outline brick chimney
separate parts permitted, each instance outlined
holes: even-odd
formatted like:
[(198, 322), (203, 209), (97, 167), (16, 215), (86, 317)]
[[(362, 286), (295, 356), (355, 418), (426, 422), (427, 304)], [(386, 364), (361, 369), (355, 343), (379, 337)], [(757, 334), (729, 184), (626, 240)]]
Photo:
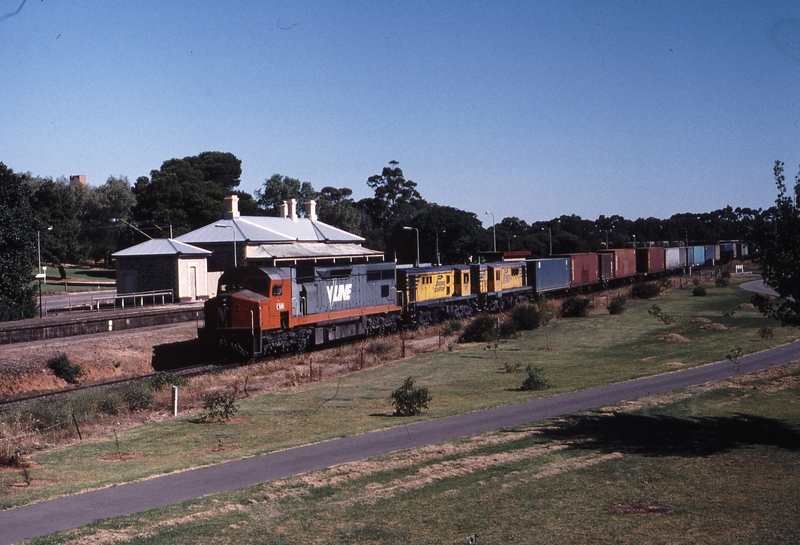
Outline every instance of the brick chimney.
[(305, 211), (305, 216), (312, 221), (317, 221), (318, 218), (316, 212), (316, 204), (315, 200), (309, 200), (304, 203)]
[(297, 221), (298, 217), (297, 218), (296, 207), (296, 199), (293, 198), (288, 200), (288, 217), (293, 221)]
[(224, 198), (225, 206), (224, 219), (234, 219), (240, 217), (240, 214), (238, 208), (238, 203), (239, 197), (235, 195), (231, 195)]

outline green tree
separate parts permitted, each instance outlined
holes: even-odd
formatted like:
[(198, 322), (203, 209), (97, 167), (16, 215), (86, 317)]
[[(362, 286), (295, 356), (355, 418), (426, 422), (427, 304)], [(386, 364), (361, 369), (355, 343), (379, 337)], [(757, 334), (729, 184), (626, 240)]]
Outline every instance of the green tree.
[(758, 254), (763, 280), (781, 296), (780, 305), (764, 297), (755, 297), (754, 301), (762, 313), (779, 321), (784, 325), (800, 327), (800, 249), (800, 173), (795, 176), (794, 188), (787, 188), (783, 162), (776, 161), (773, 170), (778, 196), (773, 207), (769, 211), (751, 223), (747, 238)]
[[(437, 263), (437, 235), (440, 262), (446, 264), (467, 263), (474, 253), (491, 245), (491, 235), (484, 229), (480, 220), (475, 213), (463, 211), (452, 207), (433, 204), (420, 211), (407, 225), (418, 229), (420, 238), (420, 257), (422, 262)], [(403, 225), (397, 224), (392, 237), (390, 246), (397, 249), (398, 258), (405, 262), (413, 263), (416, 256), (415, 233), (402, 230)]]
[(103, 259), (107, 267), (111, 252), (129, 246), (133, 243), (132, 230), (115, 228), (111, 223), (111, 218), (121, 218), (130, 222), (135, 201), (130, 183), (126, 177), (117, 177), (111, 176), (102, 186), (89, 189), (83, 216), (81, 234), (89, 246), (89, 256), (96, 260)]
[(269, 215), (278, 216), (280, 212), (280, 207), (284, 201), (288, 201), (292, 198), (296, 200), (296, 214), (301, 217), (304, 215), (304, 202), (315, 199), (317, 194), (311, 183), (305, 182), (276, 173), (266, 180), (262, 189), (257, 189), (255, 193), (257, 205)]
[(133, 188), (136, 204), (134, 208), (134, 219), (140, 222), (155, 222), (159, 224), (171, 224), (175, 236), (218, 220), (222, 216), (224, 208), (224, 199), (238, 185), (241, 172), (241, 161), (232, 154), (223, 152), (204, 152), (199, 155), (165, 161), (159, 170), (152, 170), (149, 177), (143, 176), (138, 178)]
[(406, 180), (403, 172), (398, 166), (398, 161), (390, 161), (389, 166), (383, 168), (381, 174), (369, 177), (366, 184), (374, 190), (374, 197), (360, 200), (359, 204), (369, 217), (373, 226), (383, 234), (383, 244), (379, 247), (389, 252), (394, 250), (393, 240), (395, 236), (396, 227), (407, 225), (419, 212), (427, 207), (427, 203), (416, 189), (417, 184), (410, 180)]
[(84, 237), (81, 236), (82, 222), (86, 214), (85, 209), (88, 190), (82, 185), (72, 185), (64, 176), (58, 179), (33, 177), (29, 175), (25, 177), (30, 191), (30, 204), (37, 222), (42, 228), (53, 227), (52, 231), (42, 232), (42, 258), (45, 263), (59, 264), (64, 263), (82, 263), (87, 259), (89, 247)]
[(37, 308), (34, 297), (35, 286), (31, 281), (31, 275), (37, 265), (36, 242), (36, 222), (30, 220), (33, 216), (29, 202), (29, 190), (22, 175), (17, 174), (0, 161), (0, 321), (5, 321), (33, 317)]
[(361, 234), (365, 219), (365, 214), (357, 205), (351, 197), (353, 191), (348, 188), (336, 188), (326, 185), (317, 195), (317, 213), (320, 221), (355, 234)]

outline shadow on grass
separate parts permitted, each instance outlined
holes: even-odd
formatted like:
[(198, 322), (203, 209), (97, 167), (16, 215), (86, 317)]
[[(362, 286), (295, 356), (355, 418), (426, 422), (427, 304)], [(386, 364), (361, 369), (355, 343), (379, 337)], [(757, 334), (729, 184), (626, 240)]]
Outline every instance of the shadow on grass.
[(219, 361), (219, 355), (210, 350), (198, 339), (192, 339), (184, 341), (153, 346), (152, 367), (154, 371), (164, 371), (173, 370), (194, 365), (199, 365), (215, 363)]
[(742, 414), (726, 417), (679, 418), (668, 416), (651, 416), (615, 413), (610, 415), (573, 416), (544, 430), (542, 434), (547, 438), (574, 442), (570, 448), (597, 450), (649, 456), (706, 456), (727, 452), (738, 448), (754, 446), (771, 446), (791, 450), (800, 450), (800, 434), (798, 430), (779, 420)]

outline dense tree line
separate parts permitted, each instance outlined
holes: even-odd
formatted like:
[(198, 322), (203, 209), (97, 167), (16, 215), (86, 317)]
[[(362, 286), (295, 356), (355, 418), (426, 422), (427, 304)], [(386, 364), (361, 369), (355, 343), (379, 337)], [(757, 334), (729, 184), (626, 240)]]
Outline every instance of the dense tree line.
[[(324, 186), (318, 191), (311, 183), (275, 173), (253, 195), (239, 190), (242, 162), (230, 152), (204, 152), (194, 156), (170, 159), (131, 185), (126, 177), (111, 176), (102, 186), (89, 187), (61, 178), (56, 179), (16, 173), (2, 165), (3, 192), (0, 213), (18, 220), (3, 223), (5, 251), (0, 266), (23, 272), (16, 284), (0, 286), (0, 306), (22, 293), (24, 298), (30, 293), (30, 262), (37, 257), (33, 241), (40, 230), (42, 259), (49, 265), (92, 262), (108, 264), (112, 252), (153, 238), (179, 235), (222, 218), (225, 195), (238, 194), (241, 215), (278, 215), (280, 204), (294, 197), (298, 216), (304, 216), (304, 201), (316, 199), (319, 220), (365, 238), (365, 246), (384, 251), (388, 258), (408, 263), (415, 262), (418, 236), (421, 263), (466, 263), (480, 251), (490, 251), (496, 241), (497, 251), (529, 251), (533, 257), (570, 252), (584, 252), (629, 245), (635, 241), (683, 241), (691, 244), (741, 238), (776, 215), (774, 207), (766, 211), (726, 207), (712, 212), (676, 214), (667, 219), (645, 218), (630, 220), (617, 215), (588, 220), (572, 214), (529, 224), (518, 217), (507, 217), (485, 230), (477, 214), (424, 200), (415, 181), (408, 179), (395, 160), (365, 181), (374, 196), (355, 201), (352, 188)], [(31, 313), (30, 306), (17, 306), (25, 314)], [(0, 311), (0, 320), (13, 317)]]

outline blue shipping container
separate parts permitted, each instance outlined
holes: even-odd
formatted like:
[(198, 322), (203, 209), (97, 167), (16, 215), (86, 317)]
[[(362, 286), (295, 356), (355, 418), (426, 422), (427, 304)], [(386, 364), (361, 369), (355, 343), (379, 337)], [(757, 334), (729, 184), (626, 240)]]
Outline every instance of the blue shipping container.
[(705, 261), (705, 248), (702, 246), (694, 246), (694, 257), (692, 265), (695, 266), (703, 265)]
[(719, 258), (716, 255), (716, 246), (710, 245), (704, 247), (704, 260), (705, 264), (712, 265), (714, 262), (715, 258)]
[(528, 285), (532, 287), (536, 294), (556, 290), (569, 288), (571, 279), (571, 262), (570, 258), (545, 258), (525, 261), (527, 263)]

